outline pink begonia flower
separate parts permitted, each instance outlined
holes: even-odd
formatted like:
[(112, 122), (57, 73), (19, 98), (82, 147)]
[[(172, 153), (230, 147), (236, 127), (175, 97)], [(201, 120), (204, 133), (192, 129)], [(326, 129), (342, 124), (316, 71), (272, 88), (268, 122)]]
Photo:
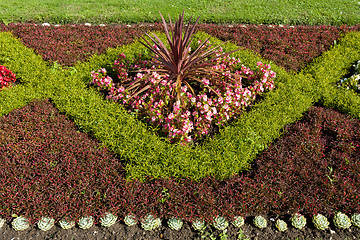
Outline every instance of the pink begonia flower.
[(204, 78), (202, 80), (204, 84), (205, 85), (209, 85), (209, 83), (210, 83), (208, 79)]
[(223, 103), (223, 98), (221, 97), (218, 99), (218, 103), (221, 104)]
[(209, 110), (209, 107), (206, 103), (203, 107), (206, 112)]
[(145, 75), (141, 73), (137, 73), (136, 76), (137, 78), (142, 79), (144, 76)]
[(208, 99), (206, 94), (204, 94), (203, 97), (203, 101), (205, 101), (205, 103)]
[(232, 99), (231, 96), (227, 96), (225, 100), (226, 100), (227, 103), (231, 103)]
[(214, 115), (217, 114), (217, 109), (214, 107), (212, 107), (212, 111)]

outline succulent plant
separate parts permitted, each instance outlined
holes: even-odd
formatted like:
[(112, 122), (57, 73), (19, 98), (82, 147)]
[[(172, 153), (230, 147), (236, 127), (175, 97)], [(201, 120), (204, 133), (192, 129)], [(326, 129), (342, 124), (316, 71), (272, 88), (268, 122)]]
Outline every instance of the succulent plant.
[(289, 228), (287, 228), (287, 223), (284, 221), (280, 219), (277, 219), (276, 224), (275, 222), (275, 226), (279, 231), (283, 232), (281, 231), (285, 231)]
[(149, 214), (141, 221), (141, 226), (144, 230), (148, 230), (148, 231), (156, 229), (156, 228), (161, 226), (161, 222), (160, 218), (155, 218), (153, 215)]
[(176, 231), (180, 230), (183, 225), (183, 221), (179, 218), (173, 217), (168, 220), (168, 225), (172, 230), (176, 230)]
[(103, 217), (100, 218), (101, 225), (105, 227), (109, 227), (115, 223), (118, 218), (118, 217), (110, 213), (105, 213)]
[(18, 231), (22, 231), (26, 229), (30, 226), (29, 222), (28, 218), (27, 220), (24, 216), (18, 216), (20, 217), (16, 217), (12, 222), (12, 226), (14, 230)]
[(200, 231), (204, 229), (205, 227), (205, 221), (198, 219), (196, 219), (196, 220), (192, 222), (192, 226), (195, 230)]
[(131, 226), (136, 225), (137, 223), (136, 217), (134, 215), (130, 214), (129, 214), (125, 216), (124, 221), (126, 225)]
[(224, 230), (228, 227), (229, 223), (226, 219), (227, 218), (225, 218), (221, 216), (217, 216), (213, 221), (213, 227), (214, 225), (215, 229), (220, 230)]
[(346, 229), (350, 227), (351, 225), (351, 221), (349, 217), (345, 214), (340, 212), (337, 212), (334, 217), (333, 221), (335, 226), (342, 229)]
[(293, 226), (298, 229), (302, 229), (306, 224), (306, 222), (307, 222), (305, 217), (299, 213), (295, 213), (291, 218), (292, 219), (290, 219)]
[(320, 214), (316, 214), (315, 216), (314, 214), (312, 221), (314, 225), (317, 229), (324, 230), (328, 228), (329, 224), (328, 220), (327, 219), (324, 215)]
[(267, 227), (267, 222), (265, 218), (261, 216), (256, 216), (253, 221), (254, 225), (259, 228), (263, 228)]
[(243, 226), (245, 221), (244, 217), (241, 216), (237, 216), (233, 218), (235, 219), (231, 222), (234, 227), (238, 227), (237, 228), (242, 226), (242, 224)]
[(1, 229), (4, 224), (5, 224), (6, 220), (1, 218), (0, 219), (0, 227)]
[(75, 226), (75, 221), (67, 221), (64, 219), (60, 221), (59, 220), (59, 224), (61, 228), (66, 229), (70, 229)]
[(360, 214), (358, 213), (356, 213), (351, 216), (351, 221), (353, 225), (359, 228), (360, 228)]
[(81, 217), (78, 222), (78, 224), (79, 228), (84, 229), (88, 229), (93, 226), (94, 222), (92, 221), (94, 220), (92, 216), (88, 216), (90, 217)]
[(54, 226), (55, 220), (53, 218), (47, 217), (42, 217), (37, 223), (39, 229), (43, 231), (46, 231), (50, 229)]

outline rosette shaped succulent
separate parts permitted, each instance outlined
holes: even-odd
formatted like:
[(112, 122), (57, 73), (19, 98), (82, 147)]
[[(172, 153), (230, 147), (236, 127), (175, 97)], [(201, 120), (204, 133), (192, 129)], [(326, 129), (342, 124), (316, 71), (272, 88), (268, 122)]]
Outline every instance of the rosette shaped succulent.
[(243, 226), (245, 221), (244, 217), (240, 216), (237, 216), (233, 218), (235, 219), (231, 222), (233, 226), (238, 228), (239, 227)]
[(346, 229), (350, 227), (351, 225), (351, 221), (349, 217), (345, 214), (340, 212), (337, 212), (334, 217), (333, 221), (335, 226), (342, 229)]
[(150, 231), (155, 229), (161, 226), (161, 222), (160, 218), (155, 218), (153, 215), (149, 214), (141, 221), (141, 227), (145, 230), (146, 230)]
[(124, 219), (124, 223), (128, 226), (132, 226), (137, 224), (137, 221), (135, 216), (131, 214), (127, 214), (129, 215), (126, 215)]
[(314, 225), (317, 229), (324, 230), (328, 228), (329, 224), (328, 220), (327, 219), (324, 215), (320, 214), (316, 214), (315, 216), (314, 214), (312, 221)]
[(12, 222), (12, 226), (14, 230), (18, 231), (22, 231), (26, 229), (30, 226), (29, 222), (28, 218), (27, 220), (24, 216), (18, 216), (20, 217), (16, 217)]
[(68, 221), (64, 219), (60, 221), (59, 220), (59, 224), (61, 228), (66, 229), (70, 229), (75, 226), (75, 221)]
[(101, 225), (105, 227), (109, 227), (111, 226), (117, 221), (118, 217), (110, 213), (105, 213), (100, 219)]
[(287, 228), (287, 223), (284, 221), (280, 219), (277, 219), (276, 224), (275, 222), (275, 226), (279, 231), (283, 232), (281, 231), (285, 231), (289, 228)]
[(263, 228), (267, 227), (267, 222), (265, 218), (261, 216), (256, 216), (253, 221), (254, 225), (259, 228)]
[(205, 221), (198, 219), (196, 219), (196, 220), (192, 222), (192, 226), (196, 231), (200, 231), (204, 229), (205, 227)]
[(90, 217), (81, 217), (78, 222), (78, 224), (79, 228), (84, 229), (88, 229), (93, 226), (94, 222), (94, 220), (92, 216), (88, 216)]
[(296, 228), (298, 229), (302, 229), (306, 224), (306, 222), (307, 222), (305, 217), (299, 213), (297, 213), (293, 215), (290, 220), (291, 220), (292, 225)]
[(0, 218), (0, 228), (2, 228), (2, 227), (5, 223), (6, 222), (5, 219)]
[(39, 229), (43, 231), (46, 231), (50, 229), (54, 226), (55, 222), (56, 221), (52, 218), (48, 217), (42, 217), (37, 223)]
[(214, 225), (215, 229), (220, 230), (225, 230), (228, 226), (229, 224), (225, 217), (219, 216), (217, 216), (213, 221), (213, 227)]
[(360, 228), (360, 214), (358, 213), (356, 213), (352, 215), (351, 218), (351, 223), (355, 226), (359, 228)]
[(173, 217), (168, 220), (168, 225), (172, 230), (176, 230), (176, 231), (180, 230), (183, 225), (183, 221), (179, 218)]

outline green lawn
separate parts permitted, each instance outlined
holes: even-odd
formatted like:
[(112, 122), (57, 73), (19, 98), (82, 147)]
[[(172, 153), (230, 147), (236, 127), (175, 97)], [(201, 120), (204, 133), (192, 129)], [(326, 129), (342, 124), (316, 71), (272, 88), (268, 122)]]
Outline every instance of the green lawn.
[(170, 14), (172, 18), (176, 18), (179, 13), (185, 10), (185, 18), (189, 19), (190, 15), (198, 16), (201, 15), (201, 22), (214, 23), (292, 24), (293, 25), (344, 25), (342, 24), (353, 25), (360, 24), (360, 4), (359, 0), (331, 0), (327, 1), (319, 0), (270, 0), (266, 1), (262, 0), (183, 0), (176, 1), (162, 0), (134, 0), (130, 1), (118, 0), (29, 0), (25, 1), (21, 0), (0, 0), (0, 22), (8, 23), (13, 22), (26, 22), (33, 21), (41, 23), (45, 22), (62, 24), (69, 23), (127, 23), (150, 22), (160, 22), (159, 10), (165, 15)]

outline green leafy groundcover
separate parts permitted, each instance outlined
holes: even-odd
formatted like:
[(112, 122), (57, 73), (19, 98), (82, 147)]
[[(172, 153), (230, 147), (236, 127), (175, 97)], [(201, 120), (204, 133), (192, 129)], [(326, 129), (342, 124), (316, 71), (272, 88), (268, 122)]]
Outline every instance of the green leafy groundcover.
[[(242, 115), (237, 121), (222, 129), (213, 139), (209, 139), (201, 146), (184, 146), (171, 144), (165, 139), (161, 139), (143, 123), (135, 119), (118, 104), (103, 99), (95, 89), (88, 87), (91, 71), (104, 67), (111, 69), (112, 64), (117, 58), (120, 53), (124, 53), (130, 60), (147, 51), (139, 42), (109, 50), (104, 55), (94, 56), (87, 62), (76, 64), (76, 74), (65, 71), (51, 71), (43, 60), (9, 33), (0, 33), (0, 63), (13, 71), (22, 82), (14, 87), (0, 92), (0, 117), (17, 108), (22, 107), (33, 99), (51, 98), (58, 109), (74, 121), (81, 130), (92, 134), (126, 163), (127, 180), (136, 179), (144, 180), (148, 175), (155, 178), (178, 177), (188, 177), (197, 180), (207, 176), (214, 176), (219, 179), (224, 179), (242, 170), (249, 169), (250, 165), (256, 154), (265, 149), (268, 144), (281, 135), (284, 126), (297, 121), (307, 109), (316, 102), (321, 101), (328, 105), (336, 105), (335, 100), (331, 99), (330, 94), (341, 100), (337, 105), (341, 110), (359, 118), (359, 96), (352, 96), (347, 100), (349, 94), (332, 86), (360, 56), (360, 32), (348, 33), (339, 43), (320, 58), (299, 74), (288, 73), (283, 69), (263, 59), (247, 50), (238, 51), (232, 55), (241, 59), (244, 65), (254, 68), (258, 61), (269, 63), (277, 75), (275, 82), (276, 89), (266, 94), (263, 100)], [(237, 48), (234, 44), (226, 43), (223, 47), (226, 52)], [(199, 32), (195, 38), (206, 39), (209, 35)], [(219, 39), (211, 38), (211, 43), (216, 44), (220, 43)]]

